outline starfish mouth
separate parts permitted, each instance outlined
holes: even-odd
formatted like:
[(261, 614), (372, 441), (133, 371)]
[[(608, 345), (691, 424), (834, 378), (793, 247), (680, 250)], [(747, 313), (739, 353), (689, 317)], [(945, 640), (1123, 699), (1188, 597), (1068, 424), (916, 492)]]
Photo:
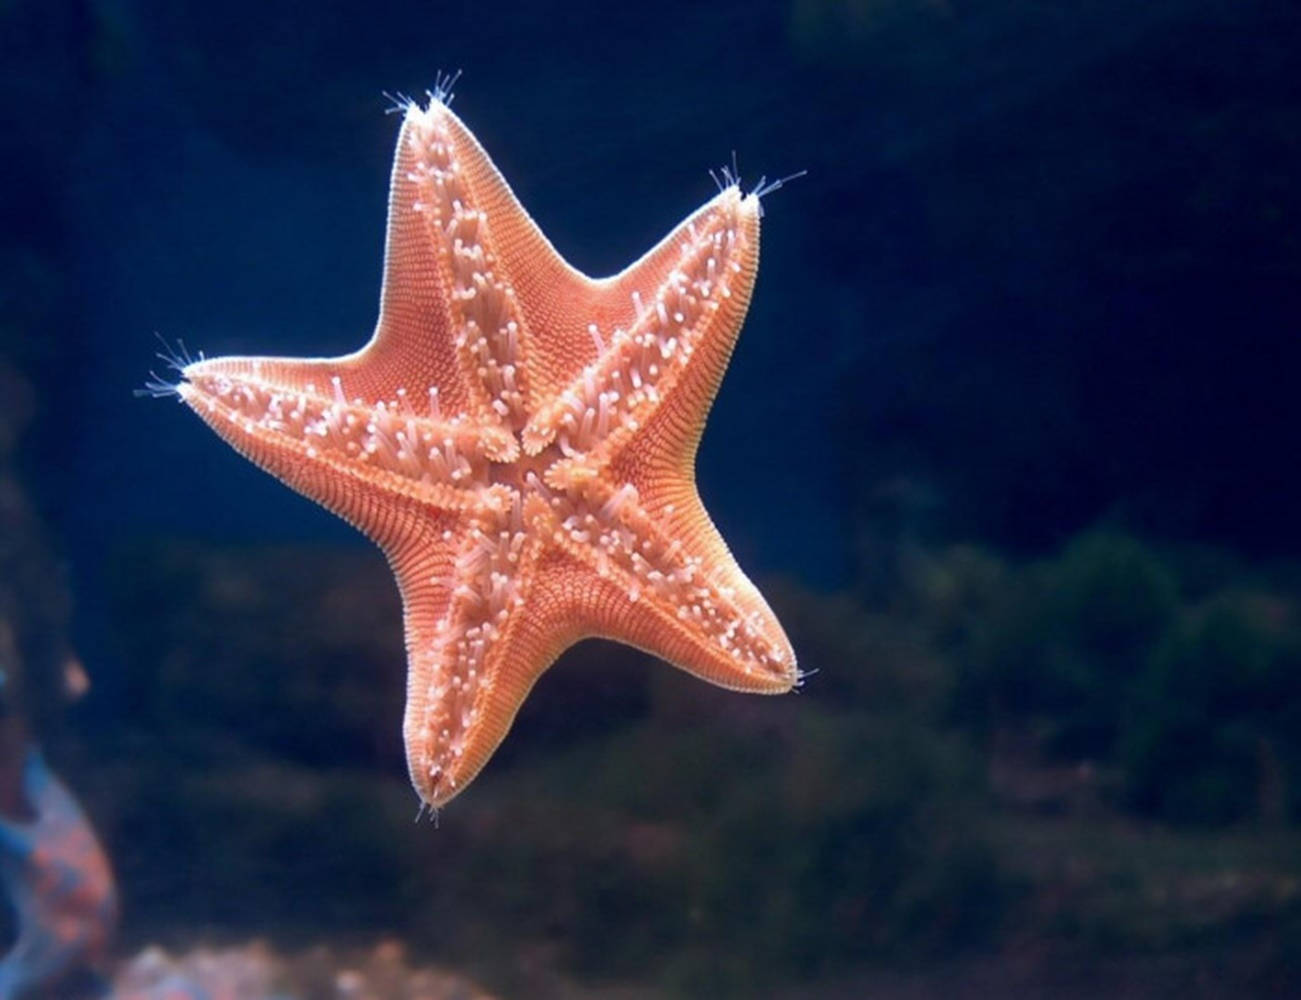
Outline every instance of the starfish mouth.
[(538, 454), (532, 455), (522, 452), (512, 461), (493, 462), (489, 469), (489, 478), (493, 483), (521, 493), (535, 492), (541, 484), (546, 483), (549, 470), (563, 457), (558, 447), (552, 446)]

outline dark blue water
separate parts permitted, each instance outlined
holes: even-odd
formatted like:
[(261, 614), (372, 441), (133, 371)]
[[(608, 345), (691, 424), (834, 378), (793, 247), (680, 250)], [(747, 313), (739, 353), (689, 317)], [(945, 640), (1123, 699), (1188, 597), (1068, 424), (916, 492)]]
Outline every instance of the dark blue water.
[[(435, 957), (481, 969), (491, 929), (519, 938), (562, 865), (579, 888), (540, 933), (563, 976), (745, 995), (755, 984), (844, 982), (864, 970), (990, 962), (1024, 940), (1033, 956), (1069, 954), (1151, 996), (1151, 953), (1192, 982), (1213, 953), (1224, 996), (1296, 983), (1295, 825), (1301, 820), (1301, 597), (1299, 591), (1301, 220), (1301, 11), (1283, 0), (1060, 4), (911, 0), (529, 5), (370, 3), (0, 3), (1, 358), (34, 393), (34, 417), (4, 462), (25, 499), (41, 543), (23, 563), (73, 609), (24, 632), (37, 601), (1, 601), (34, 675), (75, 646), (93, 678), (93, 694), (59, 723), (67, 781), (101, 782), (94, 801), (147, 941), (194, 869), (243, 853), (233, 877), (266, 890), (220, 906), (202, 877), (174, 909), (195, 926), (301, 941), (392, 930)], [(758, 291), (699, 453), (699, 490), (742, 566), (766, 587), (815, 678), (796, 715), (741, 706), (623, 655), (614, 678), (592, 646), (542, 684), (483, 801), (477, 830), (402, 831), (397, 856), (367, 869), (386, 834), (378, 821), (296, 867), (293, 847), (305, 823), (374, 810), (350, 782), (369, 767), (401, 793), (397, 603), (359, 536), (240, 458), (181, 407), (131, 396), (158, 364), (156, 334), (196, 352), (328, 356), (360, 347), (375, 324), (395, 116), (386, 93), (422, 94), (439, 72), (461, 69), (455, 105), (554, 244), (581, 270), (606, 275), (637, 257), (715, 190), (708, 171), (736, 157), (745, 180), (809, 171), (766, 201)], [(476, 881), (443, 883), (439, 904), (468, 908), (473, 928), (450, 942), (411, 915), (428, 892), (430, 850), (491, 881), (521, 789), (561, 804), (525, 815), (542, 833), (508, 856), (513, 886), (467, 903)], [(348, 776), (320, 793), (336, 805), (298, 823), (194, 787), (280, 766)], [(1237, 838), (1154, 886), (1091, 855), (1078, 882), (1049, 842), (1126, 844), (1150, 823), (1161, 833), (1151, 873), (1200, 836)], [(361, 572), (376, 622), (321, 640), (304, 609)], [(1135, 898), (1186, 898), (1230, 875), (1249, 888), (1214, 897), (1219, 921), (1190, 929), (1178, 912), (1118, 917)], [(650, 843), (645, 877), (619, 852), (571, 850), (563, 828), (609, 817), (612, 844)], [(676, 798), (650, 759), (662, 752), (688, 771), (704, 760), (734, 798), (705, 786)], [(332, 877), (307, 922), (273, 901)], [(553, 791), (603, 761), (610, 770), (579, 802)], [(358, 671), (379, 679), (376, 704), (349, 716)], [(738, 915), (757, 894), (771, 900), (751, 925)], [(289, 592), (301, 563), (321, 588)], [(723, 714), (723, 745), (697, 740)]]

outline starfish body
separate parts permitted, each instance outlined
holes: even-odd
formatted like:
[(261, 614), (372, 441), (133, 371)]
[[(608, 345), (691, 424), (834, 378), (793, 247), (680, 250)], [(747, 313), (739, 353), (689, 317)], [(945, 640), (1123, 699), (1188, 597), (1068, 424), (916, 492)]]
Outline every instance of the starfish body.
[(590, 279), (566, 263), (530, 219), (477, 141), (439, 94), (426, 107), (406, 106), (392, 178), (380, 317), (371, 341), (358, 353), (331, 359), (224, 357), (184, 364), (178, 395), (244, 456), (360, 528), (384, 550), (401, 588), (409, 666), (404, 732), (411, 779), (423, 802), (437, 808), (466, 786), (501, 742), (532, 684), (568, 645), (593, 634), (632, 644), (725, 688), (764, 693), (788, 692), (799, 678), (792, 647), (766, 602), (738, 567), (699, 500), (693, 476), (697, 444), (748, 307), (759, 260), (759, 197), (729, 184), (636, 263), (609, 279)]

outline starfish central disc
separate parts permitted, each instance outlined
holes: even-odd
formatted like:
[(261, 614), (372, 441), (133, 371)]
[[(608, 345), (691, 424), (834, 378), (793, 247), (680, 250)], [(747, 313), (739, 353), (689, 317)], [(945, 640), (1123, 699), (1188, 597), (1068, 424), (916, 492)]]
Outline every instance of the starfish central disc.
[(758, 692), (788, 691), (798, 678), (793, 651), (767, 604), (736, 565), (700, 503), (694, 484), (694, 457), (704, 422), (743, 320), (758, 264), (758, 199), (727, 186), (631, 268), (609, 279), (590, 279), (564, 262), (525, 213), (472, 135), (444, 103), (407, 109), (394, 166), (380, 321), (368, 346), (354, 354), (335, 359), (217, 358), (185, 366), (180, 397), (248, 458), (356, 525), (384, 549), (402, 590), (409, 666), (405, 735), (412, 781), (426, 803), (443, 804), (475, 775), (504, 736), (531, 684), (564, 648), (586, 635), (602, 635), (642, 647), (718, 685)]

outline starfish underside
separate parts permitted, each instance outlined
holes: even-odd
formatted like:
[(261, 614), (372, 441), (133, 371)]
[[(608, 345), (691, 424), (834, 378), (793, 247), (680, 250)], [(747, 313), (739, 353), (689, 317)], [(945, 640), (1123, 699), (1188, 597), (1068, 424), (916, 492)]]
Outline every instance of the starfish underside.
[(694, 483), (694, 460), (703, 425), (741, 326), (758, 269), (759, 199), (728, 185), (631, 267), (611, 278), (591, 279), (568, 265), (533, 223), (467, 127), (436, 95), (425, 108), (407, 105), (392, 176), (384, 279), (377, 330), (362, 351), (332, 359), (225, 357), (185, 365), (178, 393), (213, 429), (249, 459), (355, 525), (382, 547), (397, 577), (403, 601), (409, 670), (404, 733), (411, 779), (423, 802), (438, 807), (466, 786), (501, 742), (532, 684), (566, 647), (589, 635), (633, 644), (724, 688), (766, 693), (787, 692), (799, 678), (793, 650), (771, 610), (737, 565), (702, 506)]

